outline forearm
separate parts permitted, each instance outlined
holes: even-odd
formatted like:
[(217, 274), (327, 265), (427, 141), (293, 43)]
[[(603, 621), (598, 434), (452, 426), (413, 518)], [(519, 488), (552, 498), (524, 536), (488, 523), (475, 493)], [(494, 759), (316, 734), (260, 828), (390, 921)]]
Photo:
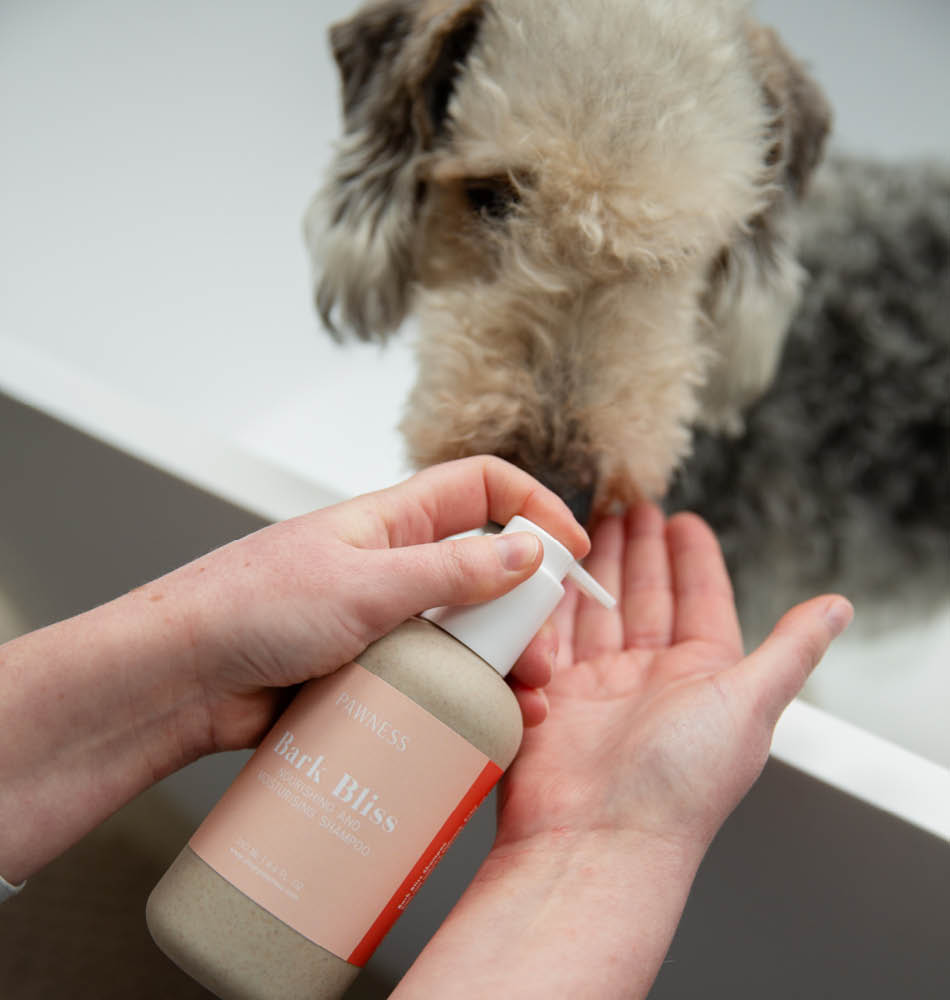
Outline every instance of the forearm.
[(680, 918), (702, 853), (632, 834), (592, 833), (581, 835), (553, 835), (526, 847), (509, 846), (494, 849), (453, 911), (393, 994), (399, 1000), (437, 996), (458, 999), (491, 996), (517, 996), (526, 1000), (556, 996), (627, 1000), (646, 996), (661, 965)]
[(188, 626), (172, 594), (145, 588), (96, 609), (0, 646), (0, 873), (13, 882), (29, 877), (139, 792), (197, 755), (202, 723), (199, 690), (189, 679), (193, 657)]

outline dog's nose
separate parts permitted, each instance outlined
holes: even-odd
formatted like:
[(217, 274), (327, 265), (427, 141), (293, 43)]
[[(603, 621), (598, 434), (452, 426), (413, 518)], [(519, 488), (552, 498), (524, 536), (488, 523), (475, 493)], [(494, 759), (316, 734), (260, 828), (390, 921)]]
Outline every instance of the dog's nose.
[(596, 490), (596, 477), (592, 470), (586, 467), (582, 474), (575, 470), (569, 470), (556, 465), (528, 462), (516, 457), (508, 458), (561, 498), (581, 525), (586, 525), (589, 520)]
[(580, 525), (586, 525), (590, 516), (594, 494), (594, 485), (559, 490), (559, 494)]

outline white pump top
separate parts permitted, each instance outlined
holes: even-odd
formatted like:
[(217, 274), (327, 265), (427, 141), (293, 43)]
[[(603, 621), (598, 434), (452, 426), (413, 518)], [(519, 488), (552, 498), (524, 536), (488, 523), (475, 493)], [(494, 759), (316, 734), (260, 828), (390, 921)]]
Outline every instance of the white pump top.
[(616, 600), (575, 561), (570, 551), (552, 536), (532, 522), (520, 516), (514, 516), (501, 533), (528, 531), (541, 539), (544, 551), (542, 564), (532, 576), (502, 597), (478, 605), (435, 608), (425, 612), (422, 616), (456, 638), (505, 676), (560, 601), (565, 592), (561, 582), (565, 576), (570, 577), (582, 591), (609, 609), (615, 606)]

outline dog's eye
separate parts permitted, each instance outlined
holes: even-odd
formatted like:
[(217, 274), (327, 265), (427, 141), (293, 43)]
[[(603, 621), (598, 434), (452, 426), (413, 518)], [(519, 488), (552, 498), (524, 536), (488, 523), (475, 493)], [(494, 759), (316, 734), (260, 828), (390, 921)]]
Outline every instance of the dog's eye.
[(497, 178), (484, 178), (468, 181), (465, 186), (465, 194), (468, 204), (472, 211), (489, 220), (501, 220), (510, 215), (519, 199), (518, 192), (508, 178), (499, 177)]

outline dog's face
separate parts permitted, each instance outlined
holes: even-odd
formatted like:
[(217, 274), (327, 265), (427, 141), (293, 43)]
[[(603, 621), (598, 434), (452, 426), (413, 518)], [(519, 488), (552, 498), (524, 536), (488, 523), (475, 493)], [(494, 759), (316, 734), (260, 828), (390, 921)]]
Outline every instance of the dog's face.
[(319, 274), (318, 305), (328, 326), (337, 321), (365, 338), (386, 335), (413, 309), (420, 317), (419, 375), (402, 425), (413, 461), (422, 465), (486, 451), (510, 459), (558, 491), (584, 520), (590, 505), (661, 495), (688, 448), (693, 424), (733, 429), (744, 406), (768, 386), (798, 294), (799, 270), (794, 258), (794, 205), (820, 152), (829, 119), (822, 96), (771, 35), (747, 19), (743, 4), (722, 0), (390, 0), (371, 4), (330, 34), (342, 77), (346, 132), (328, 184), (312, 206), (307, 226)]

